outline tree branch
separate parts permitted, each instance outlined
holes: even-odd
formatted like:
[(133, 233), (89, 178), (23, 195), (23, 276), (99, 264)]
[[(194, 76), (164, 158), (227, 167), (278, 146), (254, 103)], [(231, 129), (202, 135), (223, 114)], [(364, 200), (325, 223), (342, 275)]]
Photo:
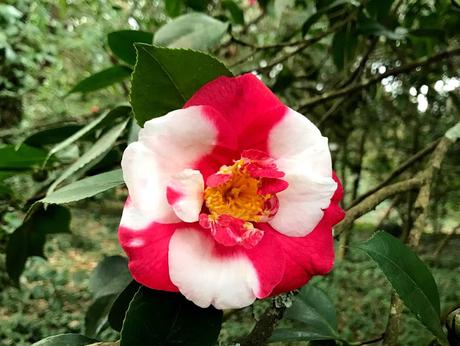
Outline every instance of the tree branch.
[(315, 106), (329, 100), (344, 96), (349, 95), (375, 84), (388, 77), (395, 76), (409, 72), (419, 67), (427, 66), (433, 63), (438, 62), (451, 57), (460, 55), (460, 48), (456, 48), (454, 49), (448, 50), (432, 56), (428, 58), (421, 59), (404, 66), (387, 71), (359, 84), (352, 85), (344, 88), (326, 93), (321, 96), (314, 98), (310, 100), (300, 107), (299, 111), (303, 111), (308, 108)]
[(266, 345), (268, 340), (272, 334), (275, 327), (279, 320), (283, 317), (286, 307), (284, 306), (278, 307), (274, 304), (268, 308), (267, 308), (259, 320), (256, 324), (251, 332), (240, 344), (242, 346), (261, 346)]

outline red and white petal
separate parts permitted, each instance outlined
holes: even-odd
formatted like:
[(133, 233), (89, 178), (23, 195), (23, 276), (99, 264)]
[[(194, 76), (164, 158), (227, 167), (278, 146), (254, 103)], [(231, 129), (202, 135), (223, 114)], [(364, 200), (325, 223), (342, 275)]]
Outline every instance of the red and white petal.
[(182, 221), (189, 222), (194, 222), (198, 221), (200, 212), (202, 208), (204, 198), (203, 194), (204, 190), (204, 183), (202, 174), (198, 170), (186, 169), (174, 175), (167, 186), (167, 198), (168, 202), (172, 207), (175, 213)]
[[(150, 223), (147, 227), (133, 229), (127, 226), (130, 222), (131, 215), (119, 228), (118, 234), (120, 243), (129, 258), (129, 269), (134, 279), (141, 284), (153, 289), (169, 291), (178, 291), (177, 287), (170, 281), (168, 260), (169, 242), (178, 225), (176, 224), (164, 224)], [(130, 225), (141, 226), (138, 221), (133, 221), (136, 223)], [(127, 213), (132, 213), (132, 209)]]
[(187, 168), (193, 168), (196, 163), (211, 153), (216, 146), (221, 147), (231, 143), (231, 139), (224, 143), (222, 138), (228, 139), (228, 135), (221, 136), (216, 125), (220, 120), (216, 112), (205, 107), (188, 107), (190, 108), (173, 111), (162, 117), (147, 121), (139, 133), (139, 141), (130, 144), (124, 152), (122, 162), (123, 174), (130, 196), (135, 207), (158, 222), (167, 223), (178, 222), (178, 218), (168, 203), (166, 196), (166, 187), (172, 176)]
[(250, 149), (254, 149), (267, 152), (267, 138), (270, 131), (283, 117), (285, 111), (285, 107), (281, 102), (255, 75), (250, 73), (235, 77), (220, 77), (206, 84), (193, 95), (186, 104), (185, 107), (200, 105), (207, 105), (211, 106), (224, 116), (232, 126), (237, 136), (240, 154), (243, 150)]
[(288, 236), (301, 237), (310, 233), (323, 217), (324, 211), (329, 205), (337, 186), (332, 177), (332, 163), (327, 138), (323, 137), (315, 125), (305, 117), (291, 109), (287, 109), (285, 116), (271, 131), (269, 139), (269, 151), (271, 156), (275, 158), (278, 169), (286, 174), (283, 178), (289, 185), (287, 189), (277, 194), (279, 201), (279, 208), (277, 213), (269, 223), (278, 231)]
[(188, 227), (175, 230), (169, 245), (169, 269), (171, 280), (183, 295), (200, 307), (207, 307), (211, 304), (219, 309), (248, 307), (255, 299), (259, 284), (257, 273), (251, 261), (241, 252), (236, 252), (231, 256), (220, 251), (214, 239), (202, 230)]

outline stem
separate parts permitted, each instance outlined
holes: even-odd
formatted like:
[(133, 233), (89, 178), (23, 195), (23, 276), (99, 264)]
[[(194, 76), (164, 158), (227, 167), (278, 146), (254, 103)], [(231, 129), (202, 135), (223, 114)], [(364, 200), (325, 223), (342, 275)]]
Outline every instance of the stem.
[(275, 327), (279, 320), (282, 318), (286, 308), (285, 306), (277, 307), (274, 304), (268, 308), (267, 308), (259, 320), (256, 324), (251, 332), (240, 344), (242, 346), (261, 346), (266, 345), (268, 340), (272, 334)]

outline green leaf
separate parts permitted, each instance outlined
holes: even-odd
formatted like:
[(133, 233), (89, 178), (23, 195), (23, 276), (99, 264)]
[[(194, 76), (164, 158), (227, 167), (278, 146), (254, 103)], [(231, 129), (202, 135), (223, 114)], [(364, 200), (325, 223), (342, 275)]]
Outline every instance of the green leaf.
[(292, 305), (286, 312), (285, 317), (291, 320), (299, 322), (303, 328), (297, 328), (292, 330), (284, 329), (276, 330), (270, 341), (288, 341), (338, 339), (336, 313), (334, 305), (324, 291), (310, 284), (303, 287), (300, 292), (296, 297)]
[[(164, 115), (172, 110), (180, 109), (189, 98), (202, 86), (208, 82), (222, 75), (231, 76), (231, 72), (218, 60), (205, 53), (188, 50), (163, 48), (144, 44), (136, 44), (138, 59), (133, 75), (130, 99), (138, 123), (143, 126), (144, 122), (153, 118)], [(186, 61), (187, 69), (183, 68)]]
[(151, 290), (141, 286), (129, 306), (121, 333), (120, 346), (141, 345), (160, 345), (211, 346), (215, 345), (219, 334), (222, 320), (222, 311), (211, 307), (204, 309), (197, 306), (178, 293)]
[(155, 34), (153, 42), (158, 45), (173, 48), (187, 48), (199, 50), (206, 50), (215, 46), (227, 31), (228, 27), (228, 23), (224, 23), (202, 13), (195, 13), (195, 12), (180, 16), (174, 19), (160, 28)]
[(130, 284), (117, 296), (111, 307), (110, 311), (108, 315), (108, 320), (111, 327), (115, 330), (119, 332), (121, 331), (126, 312), (128, 309), (131, 301), (136, 293), (139, 289), (140, 285), (136, 281), (132, 280)]
[(136, 52), (134, 47), (134, 43), (146, 43), (151, 44), (153, 40), (153, 34), (149, 32), (133, 30), (123, 30), (119, 31), (115, 31), (108, 34), (108, 44), (113, 53), (120, 59), (132, 66), (134, 66), (136, 61)]
[(17, 286), (19, 284), (19, 278), (23, 271), (28, 257), (35, 256), (44, 257), (43, 249), (47, 234), (70, 232), (70, 213), (68, 209), (62, 206), (52, 205), (45, 209), (41, 206), (34, 209), (31, 215), (13, 232), (8, 241), (6, 251), (6, 268), (9, 276)]
[(445, 137), (446, 137), (452, 141), (455, 141), (459, 139), (460, 137), (460, 122), (457, 123), (457, 124), (452, 127), (445, 133)]
[(47, 192), (47, 196), (51, 194), (55, 189), (58, 185), (68, 178), (73, 174), (86, 165), (102, 155), (108, 152), (117, 139), (122, 133), (126, 127), (129, 119), (127, 119), (121, 123), (117, 125), (107, 132), (99, 139), (95, 142), (91, 148), (86, 152), (77, 160), (72, 164), (57, 178), (49, 188)]
[(89, 287), (94, 296), (94, 300), (87, 312), (85, 316), (85, 325), (86, 335), (94, 337), (101, 331), (108, 321), (108, 315), (113, 303), (117, 297), (128, 285), (132, 280), (131, 276), (128, 270), (128, 263), (127, 259), (121, 256), (111, 256), (105, 258), (99, 263), (91, 274)]
[(104, 258), (95, 268), (91, 275), (89, 283), (89, 287), (96, 298), (106, 295), (113, 294), (119, 294), (132, 280), (131, 276), (128, 270), (128, 262), (126, 258), (121, 256), (116, 255)]
[(369, 0), (366, 6), (367, 9), (372, 17), (377, 18), (381, 20), (387, 17), (394, 1), (395, 0)]
[(376, 21), (371, 20), (367, 20), (364, 22), (360, 22), (357, 28), (358, 33), (366, 35), (383, 36), (387, 37), (388, 39), (395, 40), (400, 40), (406, 37), (408, 32), (406, 28), (399, 27), (394, 30), (390, 30), (380, 23)]
[(55, 146), (49, 151), (47, 156), (47, 160), (52, 156), (58, 152), (64, 149), (92, 131), (99, 127), (103, 124), (107, 122), (111, 122), (115, 121), (118, 117), (127, 117), (131, 110), (130, 106), (122, 105), (102, 114), (98, 117), (89, 123), (77, 132)]
[(344, 29), (337, 32), (333, 37), (331, 48), (332, 49), (333, 59), (334, 63), (339, 71), (340, 71), (352, 61), (354, 57), (357, 45), (357, 38), (355, 26), (353, 23), (348, 23)]
[(52, 128), (49, 128), (36, 132), (28, 137), (24, 140), (24, 144), (37, 147), (41, 147), (52, 144), (55, 144), (63, 141), (74, 134), (84, 126), (77, 124), (68, 124)]
[(433, 277), (424, 263), (418, 258), (416, 254), (396, 238), (385, 232), (381, 231), (376, 233), (372, 238), (356, 247), (366, 252), (376, 263), (383, 272), (396, 292), (406, 305), (415, 315), (441, 342), (445, 342), (446, 338), (442, 330), (439, 317), (440, 313), (440, 301), (437, 287)]
[(84, 79), (78, 83), (70, 90), (68, 94), (80, 92), (82, 93), (86, 93), (94, 91), (105, 88), (116, 83), (118, 83), (126, 79), (130, 76), (132, 71), (129, 67), (120, 65), (116, 65), (96, 73)]
[(35, 148), (27, 145), (22, 145), (18, 148), (14, 145), (7, 145), (0, 148), (0, 170), (27, 170), (40, 165), (45, 161), (46, 157), (46, 152), (40, 149)]
[(302, 35), (305, 36), (313, 25), (324, 15), (329, 12), (336, 9), (338, 7), (346, 4), (350, 4), (351, 0), (336, 0), (334, 1), (328, 5), (320, 9), (309, 17), (304, 23), (302, 26)]
[(85, 178), (67, 185), (62, 188), (55, 191), (44, 198), (39, 202), (53, 204), (60, 204), (73, 202), (94, 196), (100, 193), (124, 184), (121, 168), (114, 170)]
[(76, 334), (61, 334), (59, 335), (51, 336), (44, 339), (31, 345), (34, 346), (83, 346), (91, 344), (97, 342), (97, 340), (92, 339), (82, 335)]
[(244, 25), (244, 13), (242, 9), (237, 5), (235, 1), (231, 0), (226, 0), (222, 2), (222, 4), (223, 8), (230, 12), (231, 17), (233, 23), (241, 25)]
[(183, 0), (165, 0), (165, 9), (167, 14), (172, 18), (177, 17), (181, 12), (182, 8)]

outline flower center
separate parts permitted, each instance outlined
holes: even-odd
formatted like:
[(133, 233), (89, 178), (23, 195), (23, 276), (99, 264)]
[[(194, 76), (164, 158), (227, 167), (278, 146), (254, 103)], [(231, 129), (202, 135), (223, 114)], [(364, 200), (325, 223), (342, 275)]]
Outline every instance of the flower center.
[(218, 172), (208, 177), (206, 181), (207, 186), (204, 192), (204, 198), (207, 212), (200, 214), (199, 222), (202, 227), (209, 230), (217, 242), (225, 246), (232, 246), (239, 245), (249, 248), (254, 247), (263, 238), (263, 231), (254, 227), (253, 222), (266, 222), (278, 211), (278, 200), (275, 194), (288, 188), (287, 182), (281, 179), (285, 174), (278, 170), (274, 160), (264, 153), (256, 150), (247, 150), (242, 153), (241, 159), (236, 161), (230, 166), (222, 166)]
[(224, 166), (219, 170), (218, 174), (222, 174), (227, 181), (215, 187), (207, 187), (204, 193), (206, 206), (209, 210), (211, 218), (215, 219), (220, 215), (228, 215), (246, 221), (252, 221), (256, 222), (260, 220), (265, 203), (271, 196), (268, 194), (259, 194), (258, 191), (261, 184), (261, 178), (255, 178), (250, 175), (245, 167), (243, 159), (240, 159), (231, 166)]

